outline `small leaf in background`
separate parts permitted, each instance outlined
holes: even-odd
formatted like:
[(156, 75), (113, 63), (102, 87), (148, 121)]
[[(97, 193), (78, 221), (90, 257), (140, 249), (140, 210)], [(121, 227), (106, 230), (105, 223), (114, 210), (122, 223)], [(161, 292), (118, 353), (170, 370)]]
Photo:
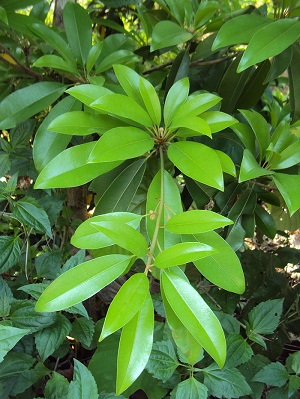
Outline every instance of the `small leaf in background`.
[(171, 217), (167, 222), (165, 226), (168, 230), (174, 233), (181, 234), (194, 234), (201, 233), (209, 231), (220, 228), (233, 223), (231, 220), (221, 215), (211, 211), (205, 210), (191, 210), (191, 211), (180, 213)]
[(248, 318), (252, 332), (260, 334), (272, 334), (277, 327), (279, 323), (283, 308), (283, 299), (275, 299), (262, 302), (251, 310), (248, 316)]
[(91, 318), (77, 317), (72, 324), (72, 329), (71, 327), (70, 335), (76, 340), (80, 342), (85, 346), (87, 347), (91, 344), (95, 328), (93, 320)]
[(19, 239), (18, 237), (10, 236), (4, 236), (0, 237), (0, 270), (1, 274), (7, 271), (19, 261), (21, 255), (21, 251), (19, 243)]
[(193, 377), (191, 377), (186, 380), (179, 383), (175, 389), (171, 394), (171, 398), (178, 399), (204, 399), (208, 398), (208, 388), (203, 384), (198, 381)]
[(153, 345), (152, 351), (148, 362), (146, 367), (149, 373), (150, 373), (156, 378), (165, 382), (172, 376), (176, 369), (179, 365), (174, 347), (171, 341), (170, 340), (166, 341), (155, 342)]
[(129, 278), (121, 287), (109, 307), (104, 323), (99, 340), (100, 341), (125, 325), (132, 319), (141, 308), (145, 300), (146, 300), (149, 288), (149, 281), (144, 273), (136, 273)]
[(177, 24), (171, 21), (159, 21), (155, 26), (153, 30), (152, 37), (151, 51), (153, 51), (167, 47), (174, 46), (186, 42), (192, 38), (192, 34)]
[(98, 390), (96, 382), (91, 372), (80, 362), (76, 359), (74, 359), (74, 374), (73, 379), (69, 386), (67, 399), (98, 399)]
[(235, 333), (232, 333), (227, 336), (226, 342), (227, 340), (227, 358), (225, 367), (230, 368), (238, 366), (245, 363), (249, 361), (253, 355), (253, 351), (251, 347), (247, 342), (245, 338), (240, 335)]
[(185, 242), (183, 243), (175, 244), (175, 245), (162, 251), (162, 252), (158, 254), (154, 261), (154, 265), (159, 268), (168, 268), (174, 266), (181, 265), (186, 263), (195, 261), (202, 258), (209, 256), (217, 250), (208, 245), (197, 242)]
[(268, 385), (279, 387), (281, 387), (286, 383), (289, 378), (289, 374), (285, 367), (280, 363), (279, 362), (275, 362), (267, 365), (255, 375), (251, 380), (256, 381), (264, 383)]
[(274, 238), (277, 232), (277, 227), (275, 222), (273, 218), (268, 211), (259, 205), (258, 204), (255, 210), (255, 222), (258, 229), (265, 235), (271, 239), (275, 239)]
[(72, 256), (66, 261), (61, 269), (61, 273), (63, 273), (84, 262), (85, 258), (86, 252), (83, 248), (76, 253), (76, 254)]
[(47, 382), (45, 388), (45, 397), (51, 399), (67, 399), (69, 384), (68, 380), (64, 376), (57, 372), (53, 371), (51, 377)]
[(299, 194), (300, 186), (300, 175), (289, 175), (281, 173), (275, 173), (272, 177), (283, 198), (284, 199), (288, 209), (291, 216), (300, 208), (300, 198)]
[(124, 273), (130, 263), (132, 256), (117, 254), (108, 255), (88, 261), (77, 266), (62, 274), (48, 286), (39, 299), (36, 305), (37, 312), (53, 312), (57, 310), (66, 309), (90, 297)]
[(209, 390), (211, 394), (215, 396), (220, 398), (222, 397), (230, 399), (233, 398), (239, 398), (246, 395), (250, 395), (252, 391), (246, 380), (242, 374), (235, 368), (229, 369), (225, 368), (221, 370), (216, 364), (213, 364), (203, 370), (204, 376), (204, 383)]
[(30, 332), (30, 330), (28, 329), (22, 329), (9, 326), (1, 325), (0, 326), (0, 363), (2, 362), (5, 355), (14, 347), (17, 342)]
[(149, 292), (141, 308), (131, 320), (124, 326), (122, 331), (119, 345), (117, 367), (116, 393), (119, 394), (125, 390), (137, 379), (144, 369), (148, 361), (152, 349), (154, 322), (153, 305), (150, 293)]
[(59, 250), (55, 250), (53, 251), (45, 252), (40, 255), (40, 256), (36, 258), (35, 266), (36, 270), (37, 278), (41, 278), (54, 279), (59, 274), (61, 266), (62, 260), (62, 254)]

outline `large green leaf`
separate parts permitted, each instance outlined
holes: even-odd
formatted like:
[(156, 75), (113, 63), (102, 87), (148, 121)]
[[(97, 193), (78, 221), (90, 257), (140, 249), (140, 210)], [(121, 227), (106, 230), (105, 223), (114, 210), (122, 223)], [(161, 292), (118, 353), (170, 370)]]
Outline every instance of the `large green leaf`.
[(187, 142), (181, 142), (171, 143), (168, 149), (168, 155), (170, 159), (179, 170), (186, 175), (200, 182), (220, 190), (224, 189), (223, 177), (221, 164), (218, 157), (212, 149), (200, 143), (191, 142), (185, 141)]
[(68, 61), (61, 57), (56, 55), (51, 54), (49, 55), (44, 55), (37, 59), (33, 64), (34, 67), (44, 67), (68, 72), (74, 75), (78, 74), (78, 72), (76, 66), (75, 67), (73, 63), (68, 62)]
[(5, 272), (17, 263), (20, 258), (21, 254), (21, 251), (19, 243), (19, 239), (13, 236), (6, 236), (2, 235), (0, 238), (0, 270), (1, 274)]
[(72, 51), (76, 58), (79, 63), (83, 65), (86, 63), (87, 57), (91, 47), (92, 43), (92, 23), (88, 13), (85, 9), (78, 4), (71, 2), (67, 2), (64, 8), (63, 13), (63, 18), (66, 35)]
[(241, 60), (237, 71), (240, 72), (253, 65), (276, 55), (283, 51), (297, 40), (300, 34), (300, 23), (298, 20), (285, 18), (278, 20), (264, 26), (255, 33), (250, 42)]
[(239, 179), (239, 183), (249, 180), (258, 178), (259, 177), (273, 174), (274, 172), (271, 171), (264, 168), (260, 166), (252, 154), (248, 149), (244, 149), (243, 157), (240, 169)]
[(2, 362), (4, 357), (16, 344), (16, 343), (28, 333), (31, 331), (29, 330), (16, 328), (10, 326), (0, 325), (0, 363)]
[(181, 234), (194, 234), (201, 233), (209, 231), (220, 228), (233, 223), (230, 219), (211, 211), (205, 210), (191, 210), (191, 211), (180, 213), (171, 217), (167, 222), (165, 226), (168, 230), (174, 233)]
[(201, 115), (201, 118), (205, 120), (209, 126), (211, 130), (212, 133), (214, 133), (225, 129), (237, 123), (237, 120), (231, 116), (223, 112), (217, 111), (207, 111)]
[(50, 105), (60, 97), (65, 90), (66, 86), (60, 83), (54, 82), (39, 82), (18, 90), (8, 95), (0, 104), (0, 129), (7, 129), (15, 127), (16, 125), (40, 112)]
[(41, 124), (38, 129), (35, 136), (33, 146), (33, 157), (35, 166), (39, 172), (57, 155), (66, 148), (71, 138), (70, 136), (62, 135), (55, 132), (50, 132), (48, 129), (49, 124), (57, 117), (65, 112), (78, 110), (81, 108), (81, 104), (70, 96), (69, 95), (53, 107)]
[(291, 175), (280, 173), (275, 173), (272, 177), (284, 200), (288, 208), (289, 212), (291, 216), (300, 208), (300, 198), (299, 194), (300, 186), (300, 175)]
[(204, 259), (194, 260), (194, 264), (203, 276), (214, 284), (228, 291), (242, 294), (245, 289), (245, 280), (242, 268), (239, 259), (232, 248), (230, 246), (224, 239), (215, 232), (206, 232), (208, 233), (203, 233), (192, 236), (183, 236), (183, 241), (197, 241), (213, 247), (218, 251), (213, 253)]
[(271, 23), (271, 20), (265, 17), (258, 15), (252, 13), (238, 16), (229, 20), (222, 26), (217, 35), (212, 46), (212, 50), (214, 51), (222, 47), (227, 47), (236, 44), (248, 44), (252, 38), (260, 28)]
[(126, 94), (142, 107), (143, 105), (143, 100), (140, 91), (140, 82), (142, 78), (137, 72), (130, 68), (126, 66), (122, 65), (114, 65), (114, 71), (118, 79), (118, 80)]
[(138, 228), (142, 216), (127, 212), (115, 212), (102, 215), (94, 216), (80, 224), (71, 239), (71, 242), (75, 247), (89, 249), (95, 249), (109, 246), (115, 243), (107, 236), (99, 231), (96, 227), (94, 223), (97, 222), (118, 222), (124, 224), (126, 223), (134, 228)]
[(99, 340), (101, 341), (113, 333), (127, 324), (139, 311), (144, 303), (149, 293), (149, 281), (147, 277), (144, 273), (136, 273), (129, 278), (121, 287), (111, 303), (106, 316)]
[(116, 392), (118, 395), (130, 386), (139, 376), (144, 369), (148, 361), (152, 348), (154, 324), (153, 305), (149, 291), (142, 306), (136, 314), (123, 328), (119, 344), (117, 370)]
[(300, 141), (296, 141), (285, 149), (280, 153), (280, 158), (276, 161), (270, 163), (270, 167), (273, 169), (285, 169), (295, 165), (300, 162)]
[(69, 386), (67, 399), (98, 399), (99, 396), (96, 382), (91, 372), (80, 362), (76, 359), (74, 359), (74, 374), (73, 379)]
[(116, 127), (103, 134), (94, 147), (89, 158), (89, 162), (97, 163), (102, 162), (108, 162), (119, 161), (137, 157), (142, 155), (152, 149), (154, 145), (154, 140), (148, 133), (140, 129), (132, 127)]
[(210, 246), (205, 244), (193, 242), (186, 242), (182, 243), (176, 244), (174, 246), (167, 248), (157, 255), (153, 264), (159, 268), (168, 268), (174, 266), (181, 265), (186, 263), (195, 261), (202, 258), (209, 256), (214, 252), (216, 252), (216, 250)]
[(147, 253), (148, 249), (148, 245), (143, 235), (132, 227), (124, 223), (120, 223), (119, 221), (99, 221), (97, 222), (92, 222), (92, 225), (98, 230), (110, 239), (116, 244), (132, 253), (138, 257), (143, 258)]
[(139, 87), (142, 98), (146, 109), (152, 121), (155, 125), (159, 126), (161, 121), (161, 108), (159, 99), (157, 94), (153, 86), (145, 79), (141, 79), (140, 82), (140, 87)]
[(91, 107), (102, 112), (114, 115), (131, 120), (138, 123), (143, 126), (151, 127), (153, 123), (148, 113), (134, 100), (130, 97), (120, 94), (107, 94), (93, 102), (91, 105)]
[(178, 268), (174, 268), (164, 270), (161, 277), (161, 282), (166, 300), (182, 323), (194, 337), (221, 367), (224, 365), (226, 356), (226, 346), (224, 333), (220, 324), (217, 318), (209, 307), (194, 288), (192, 287), (182, 271)]
[(151, 51), (177, 45), (181, 43), (185, 43), (192, 38), (192, 34), (177, 24), (171, 21), (159, 21), (155, 26), (152, 33), (152, 38)]
[(176, 82), (170, 89), (168, 93), (165, 101), (163, 115), (164, 113), (164, 121), (166, 128), (172, 123), (172, 119), (175, 117), (177, 109), (183, 104), (187, 101), (190, 86), (188, 78), (184, 78)]
[(113, 281), (118, 277), (124, 273), (132, 259), (132, 256), (117, 254), (108, 255), (88, 261), (77, 266), (64, 273), (51, 283), (42, 294), (37, 303), (36, 308), (38, 312), (42, 311), (51, 312), (58, 310), (65, 309), (78, 303), (90, 297)]
[(176, 119), (176, 121), (171, 123), (170, 128), (170, 129), (174, 129), (183, 128), (184, 129), (181, 129), (176, 132), (176, 136), (181, 137), (186, 137), (202, 135), (206, 135), (210, 137), (211, 137), (211, 130), (207, 122), (202, 119), (203, 118), (197, 117), (183, 117), (180, 119)]
[(236, 177), (236, 170), (235, 165), (231, 158), (224, 152), (219, 150), (215, 150), (215, 152), (219, 159), (223, 172), (228, 174), (234, 177)]
[(35, 184), (35, 188), (41, 189), (42, 188), (59, 188), (72, 187), (84, 184), (91, 180), (97, 176), (107, 172), (122, 163), (118, 161), (102, 163), (88, 163), (89, 157), (95, 146), (95, 142), (87, 143), (72, 147), (65, 150), (56, 156), (53, 160), (49, 162), (39, 175)]
[(86, 105), (89, 106), (98, 99), (103, 96), (105, 96), (112, 93), (112, 91), (104, 87), (99, 85), (89, 84), (82, 84), (84, 85), (74, 86), (67, 90), (67, 94), (68, 93), (75, 98), (82, 102)]

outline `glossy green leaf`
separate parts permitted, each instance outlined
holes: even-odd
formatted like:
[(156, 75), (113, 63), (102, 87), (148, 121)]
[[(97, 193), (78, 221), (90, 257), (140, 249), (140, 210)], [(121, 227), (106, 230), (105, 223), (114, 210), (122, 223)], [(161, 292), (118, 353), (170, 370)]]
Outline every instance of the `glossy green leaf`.
[(216, 250), (210, 246), (205, 244), (192, 242), (183, 242), (185, 243), (180, 243), (173, 246), (164, 250), (156, 256), (154, 263), (155, 266), (159, 268), (166, 268), (174, 266), (181, 265), (186, 263), (195, 261), (202, 258), (209, 256), (214, 252), (216, 252)]
[(180, 51), (172, 63), (165, 83), (165, 99), (170, 89), (176, 82), (189, 76), (190, 60), (189, 52), (188, 49), (183, 49), (185, 50)]
[(189, 378), (183, 381), (178, 384), (174, 391), (176, 392), (174, 396), (171, 396), (175, 399), (204, 399), (208, 398), (208, 388), (202, 383), (197, 380), (193, 377), (189, 377)]
[(6, 12), (4, 8), (2, 7), (0, 7), (0, 21), (7, 25), (8, 25), (8, 21)]
[(194, 288), (190, 284), (181, 269), (177, 268), (173, 269), (167, 269), (163, 271), (161, 278), (161, 282), (166, 299), (179, 319), (182, 323), (194, 337), (221, 367), (224, 365), (226, 356), (226, 348), (225, 337), (221, 326), (217, 318), (209, 307)]
[(113, 67), (114, 64), (129, 63), (137, 62), (140, 60), (139, 59), (131, 50), (121, 49), (110, 54), (101, 61), (99, 65), (98, 64), (95, 71), (96, 75), (104, 72)]
[(96, 43), (91, 47), (87, 56), (86, 65), (87, 72), (90, 73), (90, 72), (95, 65), (95, 64), (100, 56), (103, 48), (103, 41), (99, 41)]
[(44, 67), (68, 72), (75, 75), (78, 74), (77, 68), (74, 64), (69, 62), (63, 58), (59, 56), (50, 54), (51, 55), (44, 55), (37, 59), (33, 64), (34, 67)]
[(113, 68), (118, 80), (126, 94), (142, 107), (143, 105), (143, 100), (140, 91), (140, 82), (143, 78), (134, 70), (126, 66), (122, 65), (114, 65)]
[(101, 192), (99, 200), (97, 200), (95, 214), (120, 211), (127, 211), (131, 209), (132, 205), (132, 201), (139, 187), (145, 172), (146, 166), (145, 158), (143, 158), (135, 161), (127, 167), (120, 171), (117, 176), (108, 180), (107, 188)]
[(112, 240), (102, 233), (96, 228), (94, 223), (101, 222), (113, 222), (115, 221), (123, 224), (127, 224), (133, 227), (134, 229), (138, 227), (142, 216), (127, 212), (115, 212), (113, 213), (109, 213), (92, 217), (79, 225), (71, 239), (71, 242), (75, 247), (89, 249), (95, 249), (112, 245), (115, 243)]
[(118, 277), (124, 273), (131, 261), (132, 256), (117, 254), (113, 254), (94, 259), (81, 264), (62, 274), (48, 286), (39, 299), (36, 305), (36, 312), (52, 312), (70, 307), (90, 297), (113, 281)]
[(48, 131), (48, 127), (51, 122), (57, 117), (65, 112), (79, 110), (81, 106), (81, 104), (70, 96), (68, 96), (53, 107), (47, 116), (43, 121), (39, 127), (37, 131), (34, 139), (33, 148), (33, 157), (35, 166), (39, 172), (56, 156), (66, 148), (71, 138), (70, 136), (62, 135), (58, 133)]
[(299, 194), (300, 186), (300, 175), (291, 175), (279, 173), (275, 173), (272, 177), (276, 186), (279, 190), (281, 194), (284, 199), (288, 209), (291, 216), (300, 208), (300, 198)]
[(271, 171), (264, 168), (260, 166), (252, 154), (248, 149), (245, 149), (244, 152), (242, 161), (240, 169), (239, 179), (239, 183), (249, 180), (254, 179), (259, 177), (273, 174), (274, 172)]
[(278, 326), (282, 313), (283, 309), (283, 299), (272, 299), (274, 300), (269, 300), (261, 303), (253, 308), (249, 313), (248, 318), (251, 330), (252, 333), (261, 334), (273, 334), (275, 330)]
[(129, 278), (121, 287), (111, 303), (106, 316), (99, 340), (101, 341), (119, 329), (125, 326), (138, 313), (145, 301), (149, 294), (149, 281), (144, 273), (136, 273)]
[(120, 94), (108, 94), (101, 97), (97, 100), (92, 103), (91, 107), (102, 112), (107, 113), (114, 115), (131, 120), (138, 123), (143, 126), (150, 127), (152, 126), (152, 121), (148, 113), (135, 101), (131, 98), (127, 96)]
[(291, 135), (290, 128), (290, 124), (285, 121), (283, 121), (278, 124), (271, 137), (270, 144), (270, 145), (274, 146), (272, 147), (274, 152), (280, 153), (282, 152), (288, 147), (289, 139)]
[(218, 157), (222, 167), (223, 172), (235, 177), (236, 175), (236, 169), (234, 164), (231, 158), (225, 153), (223, 151), (215, 150), (215, 152)]
[(124, 223), (120, 223), (119, 221), (105, 221), (101, 222), (92, 222), (92, 225), (98, 230), (110, 239), (116, 244), (132, 253), (138, 257), (143, 258), (147, 253), (148, 249), (148, 245), (143, 235), (132, 227)]
[(276, 55), (283, 51), (297, 40), (300, 34), (300, 24), (298, 20), (285, 18), (287, 19), (283, 19), (277, 20), (263, 27), (254, 34), (241, 60), (237, 71), (240, 72), (253, 65)]
[(171, 21), (159, 21), (155, 26), (152, 33), (152, 38), (151, 51), (157, 50), (163, 48), (177, 45), (181, 43), (185, 43), (192, 38), (192, 34), (177, 24)]
[(111, 129), (122, 125), (122, 122), (118, 121), (114, 118), (107, 115), (92, 114), (88, 112), (84, 111), (73, 111), (71, 112), (67, 112), (57, 117), (52, 121), (48, 127), (49, 131), (71, 135), (87, 135), (95, 133), (102, 134)]
[(0, 104), (0, 129), (7, 129), (15, 127), (18, 124), (33, 116), (47, 107), (59, 98), (65, 90), (66, 86), (60, 83), (54, 82), (38, 82), (40, 83), (35, 83), (9, 94)]
[(190, 87), (188, 78), (184, 78), (176, 82), (170, 89), (168, 93), (165, 101), (163, 114), (164, 116), (164, 123), (167, 128), (171, 123), (176, 114), (177, 109), (183, 104), (185, 103), (188, 97), (189, 89)]
[(99, 163), (88, 163), (89, 157), (95, 146), (96, 142), (91, 142), (69, 148), (56, 156), (53, 160), (49, 162), (39, 175), (35, 184), (35, 188), (39, 189), (44, 188), (59, 188), (72, 187), (84, 184), (91, 180), (97, 176), (110, 170), (122, 163), (117, 161), (98, 164)]
[(0, 362), (2, 362), (5, 355), (15, 346), (17, 342), (30, 332), (30, 330), (16, 328), (11, 326), (0, 325)]
[(185, 17), (185, 4), (181, 2), (179, 2), (172, 0), (166, 0), (165, 2), (168, 6), (172, 15), (178, 21), (180, 25), (183, 25)]
[[(148, 216), (146, 222), (148, 236), (152, 239), (157, 221), (157, 210), (161, 200), (164, 202), (163, 214), (160, 223), (162, 226), (166, 223), (171, 213), (172, 215), (183, 211), (179, 189), (179, 188), (175, 181), (165, 169), (163, 175), (163, 183), (164, 187), (163, 194), (163, 199), (161, 191), (162, 178), (160, 170), (154, 177), (148, 189), (147, 196), (146, 211)], [(158, 233), (158, 242), (161, 249), (164, 249), (180, 242), (180, 236), (173, 234), (162, 228)], [(155, 255), (159, 253), (157, 246), (155, 249)], [(155, 217), (151, 217), (151, 213)]]
[(171, 143), (168, 149), (168, 154), (169, 158), (180, 171), (186, 175), (200, 182), (223, 191), (224, 187), (222, 169), (221, 164), (218, 157), (212, 149), (200, 143), (191, 142), (185, 141), (187, 142), (181, 142)]
[(238, 123), (232, 126), (231, 127), (231, 128), (238, 137), (246, 149), (249, 150), (254, 156), (256, 153), (255, 140), (255, 136), (253, 130), (247, 125), (243, 123)]
[(99, 395), (98, 394), (98, 390), (96, 382), (91, 372), (80, 362), (76, 359), (74, 359), (74, 374), (73, 379), (69, 385), (68, 394), (68, 399), (98, 399)]
[(140, 93), (144, 103), (146, 109), (154, 125), (155, 125), (159, 126), (161, 121), (161, 108), (159, 99), (157, 94), (154, 88), (147, 80), (141, 78), (139, 86)]
[(0, 240), (0, 270), (1, 274), (7, 271), (19, 261), (21, 255), (21, 251), (18, 237), (1, 235)]
[(92, 84), (85, 84), (81, 85), (72, 87), (65, 92), (69, 93), (72, 96), (85, 104), (85, 105), (90, 106), (90, 105), (101, 97), (112, 93), (111, 90), (101, 86)]
[(222, 47), (227, 47), (236, 44), (245, 44), (249, 43), (252, 38), (261, 27), (268, 25), (272, 21), (265, 17), (258, 15), (252, 13), (243, 15), (230, 19), (223, 25), (219, 31), (217, 36), (212, 46), (212, 50), (214, 51)]
[(132, 127), (117, 127), (110, 130), (103, 134), (101, 138), (97, 142), (90, 155), (89, 162), (97, 163), (102, 162), (107, 162), (120, 161), (140, 156), (151, 150), (154, 145), (154, 140), (148, 133), (140, 129)]
[(200, 259), (193, 262), (196, 267), (205, 278), (214, 284), (230, 292), (241, 294), (245, 291), (245, 277), (239, 259), (234, 251), (224, 239), (215, 232), (208, 232), (190, 236), (183, 236), (183, 241), (196, 241), (213, 247), (216, 251), (204, 259)]
[(144, 369), (148, 361), (151, 352), (153, 340), (154, 318), (154, 312), (153, 305), (150, 293), (148, 293), (140, 309), (136, 314), (123, 328), (119, 344), (117, 370), (116, 393), (119, 395), (133, 383), (139, 376)]
[(186, 118), (177, 119), (171, 123), (170, 128), (171, 129), (183, 128), (185, 129), (180, 129), (180, 131), (176, 133), (176, 136), (181, 137), (187, 137), (201, 135), (205, 135), (211, 137), (211, 130), (209, 126), (206, 121), (198, 117), (184, 117)]
[(86, 63), (87, 57), (91, 47), (92, 41), (92, 23), (88, 13), (85, 9), (78, 4), (72, 2), (68, 2), (65, 6), (63, 12), (63, 19), (66, 35), (71, 48), (73, 53), (80, 64), (83, 65)]
[(202, 2), (200, 3), (195, 16), (195, 26), (197, 29), (206, 24), (211, 19), (218, 9), (219, 5), (217, 1), (210, 1), (208, 2)]
[(297, 141), (289, 146), (280, 153), (280, 158), (277, 162), (275, 161), (270, 163), (270, 167), (273, 169), (285, 169), (295, 165), (300, 162), (300, 141)]
[(211, 211), (207, 210), (192, 210), (187, 212), (179, 213), (171, 217), (167, 222), (165, 226), (168, 230), (174, 233), (179, 234), (194, 234), (201, 233), (209, 231), (220, 228), (233, 223), (231, 220), (221, 215)]
[(258, 205), (255, 210), (255, 221), (258, 228), (262, 233), (271, 239), (273, 239), (277, 233), (277, 229), (276, 224), (273, 218), (267, 210), (266, 210), (262, 207)]
[(176, 124), (178, 119), (197, 116), (208, 110), (210, 108), (217, 104), (221, 101), (220, 97), (214, 94), (208, 93), (204, 93), (196, 94), (194, 93), (187, 98), (187, 101), (182, 103), (177, 109), (173, 119), (172, 123)]
[(225, 113), (218, 111), (207, 111), (201, 115), (201, 118), (205, 120), (209, 126), (211, 130), (212, 134), (213, 133), (226, 129), (226, 128), (231, 126), (238, 122), (236, 119), (229, 115)]

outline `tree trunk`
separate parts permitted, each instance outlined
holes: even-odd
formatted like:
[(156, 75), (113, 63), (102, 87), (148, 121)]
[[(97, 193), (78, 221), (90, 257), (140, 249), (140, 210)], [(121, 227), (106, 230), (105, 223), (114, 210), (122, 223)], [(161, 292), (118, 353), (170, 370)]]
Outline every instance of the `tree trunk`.
[(54, 12), (53, 25), (63, 28), (63, 9), (67, 2), (76, 2), (76, 0), (55, 0)]

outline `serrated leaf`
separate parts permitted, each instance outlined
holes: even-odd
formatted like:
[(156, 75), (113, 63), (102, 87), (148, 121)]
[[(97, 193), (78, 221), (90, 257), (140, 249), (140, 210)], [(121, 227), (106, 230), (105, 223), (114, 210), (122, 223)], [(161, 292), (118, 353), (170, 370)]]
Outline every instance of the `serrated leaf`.
[(155, 26), (152, 33), (152, 38), (151, 51), (152, 51), (166, 47), (174, 46), (179, 44), (184, 43), (192, 38), (192, 34), (177, 24), (171, 21), (159, 21)]
[(267, 365), (255, 375), (252, 379), (252, 381), (256, 381), (264, 383), (268, 385), (279, 387), (283, 386), (287, 381), (289, 378), (289, 374), (285, 367), (280, 363), (279, 362), (275, 362)]
[(230, 333), (227, 338), (227, 354), (226, 367), (229, 368), (235, 367), (245, 363), (249, 361), (253, 355), (253, 352), (251, 347), (244, 338), (240, 335), (235, 333)]
[(217, 318), (209, 307), (195, 289), (191, 285), (182, 271), (178, 267), (164, 270), (161, 277), (161, 282), (165, 297), (176, 315), (182, 323), (206, 351), (222, 366), (224, 365), (226, 356), (226, 347), (224, 334), (220, 324)]
[(21, 254), (21, 251), (19, 243), (19, 239), (18, 237), (10, 236), (1, 236), (0, 239), (0, 270), (1, 274), (7, 271), (8, 270), (17, 263), (20, 258)]
[(208, 396), (208, 388), (203, 384), (198, 381), (193, 377), (189, 377), (188, 379), (179, 383), (175, 390), (175, 392), (174, 399), (206, 399)]
[(300, 186), (300, 175), (292, 175), (280, 173), (275, 173), (272, 177), (284, 200), (291, 216), (300, 208), (300, 198), (299, 194)]
[(154, 139), (147, 133), (140, 129), (132, 127), (117, 127), (110, 130), (103, 134), (101, 138), (97, 141), (95, 146), (91, 152), (88, 162), (96, 163), (105, 162), (122, 161), (128, 159), (135, 158), (144, 154), (152, 149), (154, 145)]
[(35, 336), (35, 341), (38, 352), (43, 362), (50, 356), (53, 354), (53, 353), (63, 342), (65, 340), (71, 329), (71, 324), (68, 319), (64, 316), (58, 313), (56, 320), (54, 324), (38, 332)]
[(48, 286), (39, 299), (36, 305), (37, 312), (43, 311), (50, 312), (57, 310), (65, 309), (78, 303), (90, 297), (110, 283), (125, 272), (132, 258), (131, 256), (118, 254), (108, 255), (88, 261), (77, 266), (62, 274)]
[(165, 226), (168, 230), (174, 233), (179, 234), (194, 234), (201, 233), (209, 231), (220, 228), (233, 223), (230, 219), (211, 211), (205, 210), (191, 210), (191, 211), (180, 213), (171, 217), (167, 222)]
[(144, 273), (137, 273), (133, 275), (123, 284), (111, 303), (106, 316), (99, 340), (100, 342), (105, 338), (125, 325), (134, 317), (141, 308), (147, 297), (149, 290), (149, 283), (148, 279)]
[(253, 333), (264, 334), (272, 334), (277, 327), (279, 323), (283, 308), (283, 299), (275, 299), (262, 302), (251, 310), (248, 316), (248, 319)]
[(76, 359), (74, 359), (74, 374), (73, 379), (69, 386), (67, 399), (98, 399), (98, 390), (96, 382), (91, 372), (80, 362)]
[(22, 329), (9, 326), (1, 325), (0, 326), (0, 363), (2, 362), (5, 355), (15, 346), (17, 342), (30, 332), (30, 330), (28, 329)]
[(170, 340), (168, 341), (163, 341), (155, 342), (153, 345), (152, 351), (148, 362), (146, 367), (149, 372), (156, 378), (165, 382), (171, 377), (176, 369), (180, 365), (177, 359), (175, 350)]
[(244, 152), (242, 161), (240, 169), (239, 179), (239, 183), (249, 180), (254, 179), (259, 177), (273, 174), (274, 172), (266, 169), (260, 166), (252, 154), (248, 149), (245, 149)]
[(90, 318), (79, 317), (81, 318), (76, 318), (72, 324), (70, 335), (77, 340), (83, 344), (83, 345), (88, 346), (91, 344), (95, 328), (93, 320)]
[(64, 376), (57, 372), (52, 372), (52, 374), (51, 378), (47, 381), (45, 389), (45, 396), (49, 399), (67, 399), (68, 390), (69, 386), (69, 382), (68, 381)]
[(139, 376), (144, 369), (148, 361), (151, 352), (153, 340), (154, 319), (152, 299), (149, 292), (141, 308), (136, 314), (123, 328), (119, 344), (117, 370), (116, 393), (119, 394), (129, 387)]
[(187, 142), (181, 142), (171, 143), (168, 149), (168, 157), (181, 172), (195, 180), (220, 190), (224, 189), (223, 177), (221, 164), (218, 157), (212, 149), (200, 143), (185, 141)]
[(185, 242), (176, 244), (164, 250), (156, 256), (153, 264), (159, 268), (168, 268), (174, 266), (181, 265), (186, 263), (195, 261), (202, 258), (209, 256), (217, 250), (208, 245), (200, 243), (192, 242)]
[(115, 221), (105, 221), (101, 222), (92, 222), (92, 225), (98, 230), (110, 239), (116, 244), (132, 253), (138, 257), (143, 258), (147, 253), (148, 249), (148, 245), (143, 235), (132, 227), (126, 224)]
[(276, 55), (283, 51), (297, 40), (300, 34), (300, 24), (298, 20), (285, 18), (287, 19), (280, 19), (268, 24), (257, 31), (251, 39), (249, 44), (241, 60), (238, 69), (238, 73), (253, 65)]

